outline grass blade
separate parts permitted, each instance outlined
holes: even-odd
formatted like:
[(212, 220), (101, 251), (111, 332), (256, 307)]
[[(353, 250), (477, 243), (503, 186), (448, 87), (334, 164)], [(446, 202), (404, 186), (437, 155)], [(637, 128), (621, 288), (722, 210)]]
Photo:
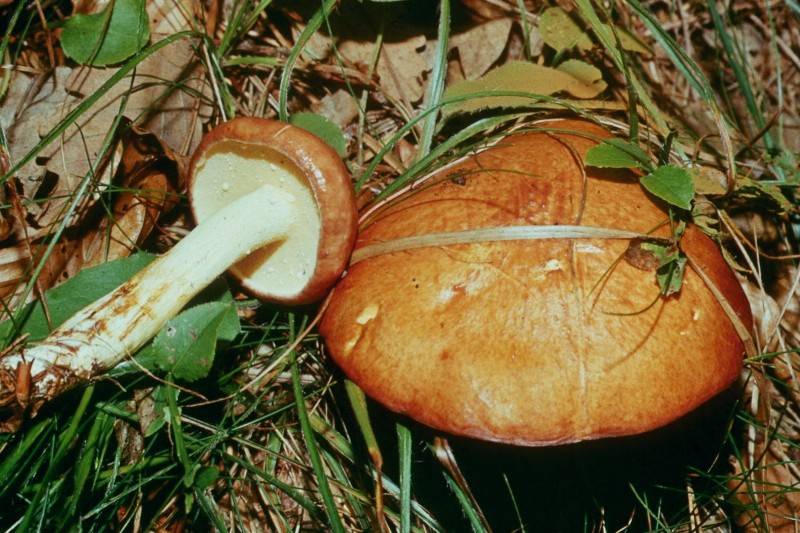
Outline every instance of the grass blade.
[[(761, 109), (757, 103), (749, 80), (746, 72), (743, 66), (737, 58), (737, 53), (731, 36), (717, 9), (715, 2), (709, 0), (707, 4), (710, 15), (716, 32), (722, 44), (729, 63), (733, 71), (739, 87), (745, 100), (746, 105), (751, 117), (755, 123), (757, 131), (763, 130), (766, 125), (766, 121)], [(769, 132), (765, 132), (763, 136), (765, 146), (768, 150), (772, 150), (776, 147), (773, 139)]]
[[(441, 0), (440, 7), (440, 16), (438, 28), (438, 38), (434, 58), (434, 63), (426, 94), (425, 103), (426, 109), (438, 109), (444, 89), (447, 64), (448, 43), (450, 28), (450, 0)], [(418, 147), (417, 160), (424, 158), (430, 150), (435, 130), (438, 113), (434, 112), (427, 115), (423, 124), (423, 133)]]
[[(315, 435), (309, 419), (301, 382), (296, 350), (292, 350), (289, 355), (291, 368), (292, 387), (303, 436), (318, 484), (320, 495), (323, 501), (331, 529), (336, 533), (344, 533), (345, 531), (334, 500), (315, 439)], [(294, 321), (294, 313), (289, 313), (289, 342), (293, 343), (295, 334)]]
[(49, 429), (53, 422), (53, 419), (42, 419), (32, 427), (26, 431), (24, 436), (20, 442), (16, 445), (12, 453), (7, 456), (0, 465), (0, 497), (4, 496), (8, 489), (15, 485), (14, 481), (16, 480), (17, 476), (25, 470), (30, 460), (34, 459), (38, 455), (37, 451), (41, 445), (45, 443), (44, 432)]
[(410, 430), (401, 424), (397, 424), (396, 427), (398, 441), (400, 472), (400, 502), (401, 506), (400, 517), (400, 533), (410, 533), (411, 529), (411, 486), (412, 436)]
[(311, 17), (303, 31), (299, 36), (287, 59), (281, 76), (279, 88), (279, 107), (278, 111), (280, 120), (284, 121), (288, 121), (288, 95), (292, 72), (299, 56), (308, 41), (317, 32), (336, 4), (338, 0), (324, 0), (319, 10)]

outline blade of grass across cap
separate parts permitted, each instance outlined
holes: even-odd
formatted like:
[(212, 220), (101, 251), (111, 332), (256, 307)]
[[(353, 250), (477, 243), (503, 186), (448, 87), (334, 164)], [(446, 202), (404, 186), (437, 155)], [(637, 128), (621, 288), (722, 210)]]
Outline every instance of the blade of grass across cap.
[(440, 0), (440, 15), (437, 34), (437, 42), (434, 54), (434, 64), (428, 80), (428, 85), (425, 98), (425, 109), (434, 109), (438, 111), (427, 114), (423, 124), (423, 132), (418, 147), (417, 160), (426, 156), (430, 150), (432, 143), (437, 121), (439, 103), (444, 92), (445, 80), (448, 64), (447, 59), (450, 28), (450, 0)]
[[(296, 350), (292, 349), (289, 355), (290, 360), (293, 392), (295, 397), (295, 402), (303, 436), (317, 481), (320, 494), (322, 498), (331, 529), (336, 533), (346, 533), (338, 513), (338, 509), (333, 497), (315, 439), (315, 435), (309, 420), (308, 413), (305, 403), (305, 397), (303, 393)], [(295, 313), (289, 313), (289, 342), (295, 342)], [(301, 324), (300, 330), (304, 329)]]
[(398, 423), (396, 427), (398, 442), (400, 473), (400, 502), (401, 506), (400, 517), (400, 533), (410, 533), (411, 529), (411, 509), (412, 477), (411, 473), (412, 455), (412, 436), (410, 430), (403, 425)]
[(646, 238), (646, 234), (625, 230), (587, 226), (551, 225), (533, 226), (503, 226), (460, 231), (433, 233), (395, 239), (388, 241), (371, 244), (358, 249), (352, 254), (351, 265), (378, 255), (420, 248), (460, 244), (468, 244), (486, 242), (521, 240), (560, 239), (623, 239)]
[(298, 58), (303, 49), (306, 44), (322, 25), (336, 4), (338, 0), (324, 0), (321, 6), (309, 20), (306, 26), (297, 39), (286, 60), (281, 77), (279, 87), (279, 100), (278, 111), (280, 120), (286, 122), (288, 119), (288, 96), (292, 73)]

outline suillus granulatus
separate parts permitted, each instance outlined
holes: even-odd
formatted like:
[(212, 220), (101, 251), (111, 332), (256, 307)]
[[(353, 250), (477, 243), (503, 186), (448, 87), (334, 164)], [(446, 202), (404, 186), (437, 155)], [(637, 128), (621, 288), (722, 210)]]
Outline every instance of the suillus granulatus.
[[(449, 433), (522, 445), (545, 445), (641, 433), (672, 422), (730, 386), (741, 370), (745, 342), (741, 336), (752, 322), (748, 302), (714, 242), (690, 224), (679, 243), (689, 262), (679, 294), (660, 298), (654, 263), (638, 251), (639, 238), (665, 239), (671, 236), (666, 205), (644, 191), (632, 171), (594, 169), (583, 164), (587, 150), (609, 135), (603, 128), (584, 121), (562, 120), (536, 125), (540, 132), (516, 133), (488, 148), (438, 172), (394, 200), (365, 215), (347, 276), (337, 285), (320, 327), (332, 357), (366, 393), (395, 411)], [(545, 238), (530, 238), (539, 228), (549, 233)]]

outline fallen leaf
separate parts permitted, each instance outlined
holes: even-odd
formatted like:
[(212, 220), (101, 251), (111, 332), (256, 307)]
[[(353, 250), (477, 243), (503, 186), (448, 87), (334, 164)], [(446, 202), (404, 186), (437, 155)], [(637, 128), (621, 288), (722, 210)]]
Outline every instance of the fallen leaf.
[(794, 208), (793, 204), (788, 200), (779, 187), (771, 184), (764, 184), (758, 180), (743, 176), (739, 176), (736, 180), (735, 193), (737, 198), (745, 200), (766, 200), (767, 204), (781, 211), (792, 211)]
[(651, 163), (649, 155), (645, 152), (636, 144), (617, 138), (609, 138), (588, 150), (585, 157), (585, 161), (586, 165), (602, 168), (634, 168), (647, 169), (651, 168)]
[(327, 95), (311, 107), (314, 112), (324, 117), (338, 126), (343, 129), (357, 118), (358, 114), (358, 105), (354, 96), (344, 89), (340, 89)]
[(550, 7), (541, 14), (539, 21), (539, 29), (542, 38), (547, 45), (560, 52), (577, 46), (580, 50), (587, 50), (592, 48), (592, 42), (589, 37), (570, 16), (566, 11), (559, 7)]
[(560, 64), (557, 68), (559, 71), (567, 73), (587, 86), (592, 86), (600, 82), (602, 83), (602, 74), (599, 69), (583, 61), (575, 59), (570, 59)]
[[(417, 33), (412, 29), (387, 32), (386, 40), (382, 45), (375, 70), (379, 78), (381, 87), (388, 97), (395, 100), (412, 104), (421, 100), (425, 89), (424, 73), (429, 69), (424, 52), (427, 45), (426, 37), (421, 33)], [(376, 43), (370, 40), (360, 41), (347, 39), (341, 42), (338, 47), (339, 53), (350, 62), (365, 71), (369, 68), (376, 51)]]
[[(177, 201), (178, 168), (176, 163), (154, 135), (132, 128), (122, 140), (122, 156), (116, 176), (107, 192), (103, 193), (99, 202), (85, 211), (75, 223), (67, 228), (59, 242), (52, 250), (38, 279), (38, 287), (43, 290), (60, 284), (73, 277), (83, 269), (127, 256), (138, 248), (152, 232), (160, 216), (173, 208)], [(24, 243), (0, 250), (0, 296), (5, 297), (21, 283), (30, 272), (30, 266), (39, 262), (46, 246), (37, 241), (28, 245)], [(34, 260), (29, 259), (32, 252)]]
[[(452, 35), (449, 41), (449, 48), (458, 50), (462, 70), (465, 78), (469, 80), (473, 80), (484, 74), (500, 57), (507, 44), (509, 35), (513, 22), (512, 18), (500, 18), (473, 27), (463, 32)], [(428, 45), (428, 49), (434, 50), (435, 46)]]
[[(757, 340), (764, 349), (764, 351), (771, 351), (777, 348), (777, 339), (775, 334), (779, 325), (778, 321), (781, 311), (777, 303), (773, 297), (762, 290), (761, 288), (751, 281), (744, 279), (740, 283), (750, 305), (755, 327), (754, 331)], [(764, 345), (770, 340), (773, 342), (768, 346)]]
[(688, 168), (694, 182), (696, 192), (699, 194), (720, 195), (727, 193), (727, 178), (723, 172), (715, 168), (703, 165), (695, 165)]
[[(59, 218), (64, 206), (77, 185), (97, 162), (100, 149), (119, 111), (120, 103), (125, 95), (130, 96), (123, 114), (136, 124), (153, 132), (170, 148), (180, 154), (187, 154), (198, 144), (202, 133), (201, 128), (210, 110), (195, 93), (209, 94), (209, 89), (202, 76), (191, 42), (184, 40), (167, 46), (138, 65), (135, 73), (116, 84), (93, 106), (81, 115), (78, 120), (18, 172), (26, 198), (32, 199), (39, 193), (47, 171), (56, 184), (44, 192), (50, 199), (41, 209), (36, 206), (28, 208), (38, 225), (45, 228)], [(8, 128), (12, 162), (28, 154), (46, 133), (81, 102), (82, 97), (94, 93), (115, 73), (116, 69), (85, 67), (73, 70), (67, 67), (58, 67), (53, 75), (39, 78), (15, 71), (11, 90), (0, 112), (1, 125)], [(154, 41), (179, 30), (189, 28), (192, 3), (187, 0), (157, 0), (146, 4)], [(105, 165), (96, 180), (100, 183), (108, 183), (115, 170), (114, 165)], [(104, 2), (91, 2), (91, 9), (103, 9)]]
[[(606, 84), (601, 78), (587, 83), (586, 72), (581, 72), (582, 80), (567, 72), (524, 61), (513, 61), (490, 71), (478, 80), (460, 82), (448, 88), (445, 92), (444, 98), (449, 99), (474, 93), (509, 92), (520, 92), (547, 96), (561, 92), (566, 92), (578, 98), (594, 98), (606, 88)], [(536, 101), (528, 97), (500, 95), (496, 96), (479, 96), (463, 101), (446, 105), (444, 111), (445, 115), (491, 108), (518, 107), (536, 105)]]
[[(624, 28), (617, 26), (613, 26), (613, 30), (616, 34), (619, 40), (621, 47), (625, 50), (647, 56), (652, 55), (652, 50), (648, 47), (635, 35)], [(611, 26), (607, 24), (601, 24), (605, 28), (610, 30)]]
[[(8, 131), (9, 154), (12, 164), (33, 150), (43, 136), (53, 128), (61, 117), (79, 103), (79, 99), (66, 91), (67, 80), (73, 71), (67, 67), (58, 67), (51, 73), (40, 77), (36, 77), (18, 72), (14, 73), (9, 92), (0, 111), (0, 125)], [(38, 157), (25, 164), (17, 173), (23, 189), (22, 193), (25, 198), (34, 199), (45, 180), (45, 171), (53, 172), (58, 180), (54, 187), (47, 192), (50, 197), (61, 198), (47, 203), (52, 205), (30, 204), (27, 209), (42, 227), (54, 221), (61, 207), (80, 181), (89, 171), (91, 162), (97, 158), (102, 140), (107, 133), (110, 124), (94, 127), (84, 120), (79, 128), (72, 127), (61, 139), (54, 142), (39, 153)], [(98, 180), (107, 183), (114, 168), (108, 167)], [(49, 217), (40, 216), (48, 209), (54, 214)]]

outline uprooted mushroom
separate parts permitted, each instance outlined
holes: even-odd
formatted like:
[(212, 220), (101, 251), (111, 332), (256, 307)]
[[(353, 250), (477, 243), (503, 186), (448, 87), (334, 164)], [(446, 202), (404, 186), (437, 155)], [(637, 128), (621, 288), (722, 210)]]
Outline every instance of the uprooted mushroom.
[(0, 358), (0, 408), (6, 429), (15, 430), (26, 411), (33, 417), (43, 404), (76, 385), (99, 376), (135, 352), (151, 338), (200, 291), (229, 268), (245, 290), (266, 301), (292, 305), (308, 303), (321, 297), (340, 275), (347, 262), (356, 233), (356, 211), (349, 173), (336, 153), (321, 140), (300, 128), (265, 119), (241, 118), (220, 125), (208, 133), (194, 155), (190, 167), (190, 198), (198, 226), (169, 251), (115, 290), (75, 314), (40, 343), (7, 354)]

